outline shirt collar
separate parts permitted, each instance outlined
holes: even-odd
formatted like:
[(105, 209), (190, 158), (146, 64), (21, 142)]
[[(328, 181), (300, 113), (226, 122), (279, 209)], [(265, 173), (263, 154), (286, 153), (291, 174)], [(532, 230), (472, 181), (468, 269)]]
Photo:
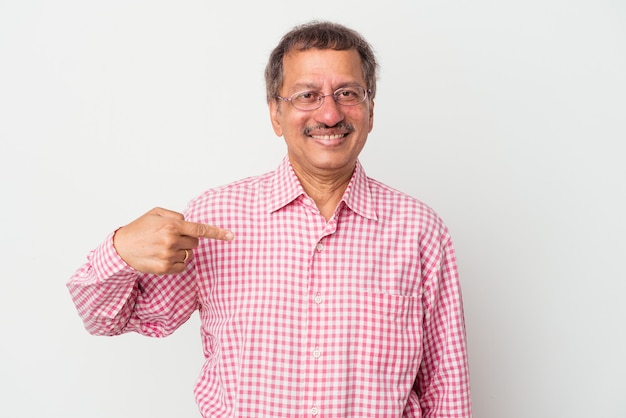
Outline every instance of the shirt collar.
[[(274, 173), (272, 191), (270, 196), (268, 196), (268, 208), (271, 213), (286, 206), (301, 196), (307, 196), (290, 164), (288, 156), (285, 156), (280, 164)], [(368, 219), (377, 220), (377, 215), (371, 194), (369, 180), (361, 164), (357, 161), (354, 173), (348, 186), (342, 198), (342, 202), (354, 212)]]
[(341, 200), (352, 210), (356, 213), (368, 219), (377, 220), (376, 210), (371, 192), (370, 182), (360, 162), (357, 159), (355, 170), (351, 180)]
[(282, 208), (292, 202), (300, 196), (305, 194), (305, 193), (301, 185), (290, 164), (288, 156), (285, 156), (280, 164), (274, 172), (272, 181), (271, 194), (268, 198), (268, 208), (271, 213)]

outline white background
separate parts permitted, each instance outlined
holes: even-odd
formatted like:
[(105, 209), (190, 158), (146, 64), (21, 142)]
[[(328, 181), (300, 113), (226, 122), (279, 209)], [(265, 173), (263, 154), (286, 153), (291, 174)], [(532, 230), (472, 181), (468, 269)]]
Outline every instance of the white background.
[(625, 281), (626, 195), (626, 5), (622, 0), (438, 1), (183, 1), (70, 1), (0, 0), (0, 183), (1, 187), (0, 360), (0, 417), (197, 417), (192, 389), (202, 362), (197, 315), (170, 338), (158, 340), (139, 336), (93, 337), (84, 332), (64, 284), (106, 234), (157, 205), (180, 211), (201, 190), (275, 168), (286, 150), (271, 130), (264, 95), (263, 69), (269, 52), (291, 26), (313, 19), (330, 19), (358, 29), (373, 45), (381, 62), (374, 130), (361, 157), (368, 174), (427, 202), (446, 220), (455, 240), (464, 293), (475, 417), (626, 417), (626, 326)]

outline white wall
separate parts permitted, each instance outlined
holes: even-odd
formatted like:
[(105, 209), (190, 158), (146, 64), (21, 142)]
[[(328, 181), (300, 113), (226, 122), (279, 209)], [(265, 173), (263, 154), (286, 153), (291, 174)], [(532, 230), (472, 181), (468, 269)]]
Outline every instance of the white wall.
[(0, 417), (169, 417), (198, 416), (191, 390), (202, 362), (197, 316), (171, 337), (160, 341), (134, 335), (111, 338), (90, 336), (84, 331), (64, 286), (67, 279), (108, 232), (157, 205), (180, 211), (201, 190), (276, 167), (285, 147), (272, 133), (266, 111), (262, 73), (268, 53), (287, 29), (314, 18), (335, 20), (359, 29), (374, 46), (382, 64), (374, 130), (362, 158), (369, 174), (426, 201), (444, 217), (455, 238), (464, 291), (475, 416), (488, 418), (547, 417), (626, 417), (626, 364), (625, 243), (626, 7), (622, 0), (492, 2), (319, 0), (315, 2), (275, 1), (256, 2), (156, 1), (0, 0), (0, 183), (2, 192), (0, 302)]

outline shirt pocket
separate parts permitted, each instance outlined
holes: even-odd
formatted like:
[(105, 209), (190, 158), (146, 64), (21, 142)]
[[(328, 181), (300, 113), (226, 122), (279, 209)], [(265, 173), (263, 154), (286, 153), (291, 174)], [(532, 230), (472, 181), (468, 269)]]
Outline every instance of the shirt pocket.
[(345, 307), (349, 307), (345, 312), (347, 321), (344, 330), (347, 334), (348, 348), (347, 356), (352, 366), (361, 373), (370, 374), (378, 376), (383, 375), (394, 376), (401, 379), (409, 374), (416, 375), (421, 355), (421, 346), (422, 312), (420, 300), (416, 297), (380, 293), (356, 292), (346, 296), (346, 300), (336, 302)]

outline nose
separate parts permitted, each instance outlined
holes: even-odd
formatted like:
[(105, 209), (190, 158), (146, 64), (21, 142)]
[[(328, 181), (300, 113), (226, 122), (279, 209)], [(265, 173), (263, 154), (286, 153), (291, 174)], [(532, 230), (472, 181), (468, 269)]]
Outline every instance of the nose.
[(326, 124), (328, 126), (333, 126), (340, 122), (344, 119), (344, 115), (342, 110), (342, 106), (337, 103), (334, 99), (333, 95), (327, 95), (324, 99), (322, 105), (316, 110), (315, 119), (319, 122)]

